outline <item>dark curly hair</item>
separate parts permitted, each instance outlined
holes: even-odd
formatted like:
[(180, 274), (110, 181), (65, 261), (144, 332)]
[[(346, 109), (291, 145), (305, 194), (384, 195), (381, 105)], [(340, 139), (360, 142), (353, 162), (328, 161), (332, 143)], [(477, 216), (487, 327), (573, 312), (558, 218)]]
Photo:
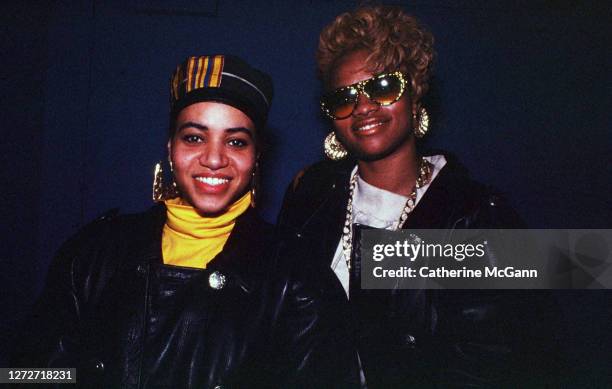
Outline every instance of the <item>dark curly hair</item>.
[(422, 26), (417, 19), (397, 7), (387, 6), (363, 6), (354, 11), (341, 14), (331, 23), (322, 30), (319, 39), (319, 44), (316, 56), (320, 78), (327, 85), (338, 60), (347, 54), (356, 50), (365, 49), (370, 53), (366, 61), (367, 66), (372, 73), (386, 72), (400, 70), (409, 77), (413, 101), (418, 103), (428, 90), (428, 85), (435, 53), (433, 47), (433, 35)]

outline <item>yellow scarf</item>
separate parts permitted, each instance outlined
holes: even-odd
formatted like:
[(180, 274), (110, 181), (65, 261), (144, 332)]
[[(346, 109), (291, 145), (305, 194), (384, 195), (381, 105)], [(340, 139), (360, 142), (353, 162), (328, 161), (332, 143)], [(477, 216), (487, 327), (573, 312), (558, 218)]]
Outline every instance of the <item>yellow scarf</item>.
[(221, 252), (235, 224), (235, 220), (248, 209), (251, 201), (251, 192), (247, 193), (231, 205), (227, 211), (218, 217), (204, 217), (197, 213), (195, 209), (178, 198), (164, 201), (167, 211), (167, 220), (163, 228), (162, 237), (162, 251), (164, 264), (176, 266), (199, 268), (203, 269), (217, 254)]

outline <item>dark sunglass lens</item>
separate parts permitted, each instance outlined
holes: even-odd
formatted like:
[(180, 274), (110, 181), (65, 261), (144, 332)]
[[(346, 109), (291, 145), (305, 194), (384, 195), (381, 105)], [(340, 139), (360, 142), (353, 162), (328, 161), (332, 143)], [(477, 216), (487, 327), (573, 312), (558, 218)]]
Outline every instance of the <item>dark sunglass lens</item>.
[(352, 88), (336, 91), (330, 94), (327, 98), (325, 103), (331, 114), (334, 118), (338, 119), (342, 119), (348, 117), (352, 113), (356, 99), (357, 99), (358, 91)]
[(392, 74), (384, 77), (373, 79), (364, 86), (365, 92), (369, 95), (371, 99), (382, 105), (389, 105), (396, 101), (401, 97), (402, 87), (400, 78), (396, 75)]

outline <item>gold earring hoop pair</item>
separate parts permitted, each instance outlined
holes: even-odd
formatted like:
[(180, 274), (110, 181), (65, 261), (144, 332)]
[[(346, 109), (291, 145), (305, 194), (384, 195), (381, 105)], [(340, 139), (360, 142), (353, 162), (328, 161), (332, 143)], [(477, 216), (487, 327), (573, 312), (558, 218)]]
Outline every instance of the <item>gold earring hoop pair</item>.
[[(349, 153), (337, 138), (334, 131), (331, 131), (326, 137), (324, 141), (324, 154), (330, 159), (335, 161), (345, 159)], [(421, 108), (419, 112), (418, 119), (416, 114), (413, 116), (414, 122), (418, 122), (418, 126), (413, 130), (416, 138), (423, 138), (429, 129), (429, 116), (425, 108)]]
[[(159, 161), (155, 166), (152, 193), (152, 198), (154, 202), (160, 202), (181, 196), (173, 176), (172, 182), (168, 185), (165, 184), (164, 179), (164, 171), (162, 161)], [(251, 182), (251, 197), (250, 204), (254, 209), (256, 206), (256, 200), (259, 175), (258, 170), (259, 164), (257, 160), (255, 167), (252, 173)], [(170, 171), (173, 172), (172, 161), (169, 161)]]
[[(152, 198), (154, 202), (162, 202), (166, 200), (178, 197), (180, 194), (177, 186), (173, 176), (171, 183), (167, 185), (164, 179), (164, 173), (163, 164), (160, 160), (155, 166), (152, 193)], [(173, 169), (171, 161), (168, 161), (170, 167), (170, 171), (172, 174)]]

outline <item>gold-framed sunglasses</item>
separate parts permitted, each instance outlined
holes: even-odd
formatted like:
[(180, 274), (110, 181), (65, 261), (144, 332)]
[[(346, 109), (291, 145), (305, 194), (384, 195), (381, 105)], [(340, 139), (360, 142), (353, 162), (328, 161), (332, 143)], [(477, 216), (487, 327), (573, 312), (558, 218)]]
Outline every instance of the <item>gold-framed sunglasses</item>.
[(401, 97), (406, 89), (407, 80), (399, 70), (394, 72), (377, 75), (369, 79), (365, 80), (337, 89), (326, 94), (320, 100), (321, 108), (325, 114), (333, 120), (345, 119), (352, 114), (357, 104), (360, 93), (365, 95), (371, 101), (382, 106), (388, 106), (398, 101)]

